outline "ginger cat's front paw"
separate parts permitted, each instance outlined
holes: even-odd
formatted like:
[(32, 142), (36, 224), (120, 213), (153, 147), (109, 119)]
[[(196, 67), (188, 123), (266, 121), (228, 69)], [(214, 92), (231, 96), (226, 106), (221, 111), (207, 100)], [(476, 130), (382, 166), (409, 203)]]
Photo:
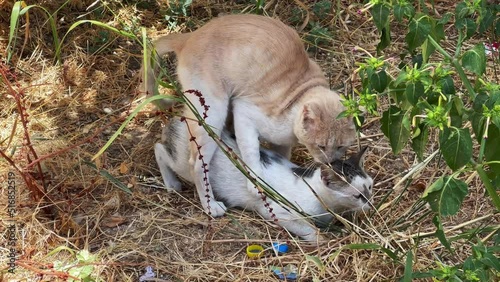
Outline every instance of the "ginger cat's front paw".
[(207, 203), (203, 204), (203, 207), (205, 212), (213, 217), (220, 217), (224, 215), (227, 209), (224, 203), (219, 201), (210, 201), (210, 210), (208, 207)]

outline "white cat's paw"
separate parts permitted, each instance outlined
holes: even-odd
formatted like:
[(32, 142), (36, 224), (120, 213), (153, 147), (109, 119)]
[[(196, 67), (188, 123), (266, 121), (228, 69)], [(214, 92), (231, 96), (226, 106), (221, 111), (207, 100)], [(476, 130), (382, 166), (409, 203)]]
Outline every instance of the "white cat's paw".
[(315, 232), (304, 236), (300, 236), (306, 241), (308, 241), (312, 243), (319, 243), (325, 241), (326, 241), (326, 237), (318, 233), (320, 232), (318, 231)]
[(207, 207), (204, 207), (205, 212), (213, 217), (220, 217), (224, 215), (227, 209), (224, 203), (219, 201), (211, 201), (210, 204), (210, 209), (208, 209), (208, 205), (205, 206)]
[(174, 180), (167, 183), (165, 183), (166, 188), (168, 192), (172, 192), (175, 191), (180, 192), (182, 189), (182, 183), (177, 180)]
[(247, 179), (247, 188), (250, 193), (255, 196), (260, 197), (261, 197), (261, 194), (259, 192), (259, 188), (254, 185), (251, 181)]

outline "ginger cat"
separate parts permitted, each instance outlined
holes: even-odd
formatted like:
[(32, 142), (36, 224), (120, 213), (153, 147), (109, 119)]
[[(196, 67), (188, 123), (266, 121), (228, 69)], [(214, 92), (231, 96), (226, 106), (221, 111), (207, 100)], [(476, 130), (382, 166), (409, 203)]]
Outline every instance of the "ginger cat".
[[(231, 105), (237, 143), (243, 161), (258, 177), (262, 170), (259, 152), (259, 139), (272, 143), (276, 151), (289, 158), (292, 146), (298, 143), (303, 144), (317, 161), (326, 163), (339, 158), (355, 140), (355, 127), (350, 119), (337, 119), (338, 114), (344, 110), (337, 93), (329, 89), (327, 81), (318, 65), (308, 57), (301, 40), (296, 31), (275, 19), (254, 15), (229, 15), (214, 19), (194, 32), (182, 34), (174, 34), (160, 37), (153, 44), (159, 57), (173, 51), (177, 55), (178, 63), (177, 71), (179, 80), (184, 90), (194, 89), (200, 91), (209, 107), (206, 123), (212, 127), (216, 134), (220, 135), (226, 120)], [(202, 204), (207, 213), (213, 216), (222, 216), (225, 211), (224, 203), (214, 201), (213, 191), (207, 185), (210, 181), (210, 162), (218, 146), (202, 127), (193, 122), (191, 127), (193, 136), (201, 147), (199, 152), (192, 141), (190, 160), (194, 182)], [(154, 94), (157, 86), (154, 69), (142, 69), (147, 75), (141, 87), (149, 95)], [(197, 97), (191, 94), (186, 94), (187, 98), (195, 105), (200, 114), (204, 110)], [(165, 100), (162, 107), (171, 107), (172, 101)], [(252, 183), (248, 181), (248, 189), (257, 192)], [(203, 166), (200, 154), (207, 166)]]

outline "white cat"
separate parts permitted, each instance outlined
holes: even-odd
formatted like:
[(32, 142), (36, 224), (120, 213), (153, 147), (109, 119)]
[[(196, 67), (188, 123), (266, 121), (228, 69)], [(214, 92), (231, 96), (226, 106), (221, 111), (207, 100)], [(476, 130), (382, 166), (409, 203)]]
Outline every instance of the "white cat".
[[(272, 151), (261, 148), (260, 153), (260, 160), (262, 164), (261, 178), (280, 194), (302, 211), (319, 221), (327, 223), (331, 221), (333, 217), (327, 210), (328, 209), (336, 213), (369, 209), (373, 183), (372, 178), (365, 173), (361, 165), (366, 146), (362, 151), (345, 161), (335, 160), (328, 165), (320, 164), (308, 169), (300, 167), (292, 163), (286, 158)], [(300, 214), (290, 209), (285, 209), (275, 202), (268, 199), (269, 207), (265, 207), (261, 198), (246, 188), (247, 179), (234, 165), (219, 147), (211, 160), (211, 174), (210, 183), (217, 201), (221, 201), (228, 207), (237, 207), (258, 212), (265, 219), (272, 219), (269, 211), (271, 207), (277, 219), (277, 223), (292, 233), (297, 235), (308, 241), (319, 240), (317, 228), (312, 225)], [(193, 182), (189, 161), (189, 134), (186, 124), (181, 122), (179, 118), (173, 118), (169, 124), (163, 128), (162, 143), (155, 144), (155, 156), (167, 189), (181, 190), (181, 184), (177, 178), (176, 174), (187, 181)], [(237, 144), (227, 131), (222, 131), (222, 140), (239, 155)]]
[[(351, 119), (337, 117), (344, 109), (338, 94), (329, 89), (329, 84), (318, 64), (309, 58), (297, 32), (278, 20), (267, 17), (254, 15), (227, 15), (212, 20), (194, 32), (181, 34), (170, 34), (159, 38), (153, 43), (159, 57), (173, 51), (178, 58), (177, 74), (183, 90), (198, 90), (209, 107), (205, 121), (218, 136), (221, 132), (231, 106), (234, 119), (234, 130), (242, 159), (255, 174), (261, 177), (261, 169), (259, 157), (259, 139), (275, 144), (273, 149), (286, 157), (290, 157), (291, 148), (298, 143), (303, 144), (316, 161), (327, 163), (342, 156), (346, 148), (354, 142), (356, 135), (355, 127)], [(210, 164), (217, 146), (204, 129), (193, 122), (192, 132), (200, 148), (191, 143), (190, 158), (193, 179), (202, 205), (207, 212), (213, 216), (223, 216), (225, 209), (224, 205), (215, 201), (211, 190), (204, 180), (212, 178)], [(154, 69), (147, 65), (141, 70), (145, 74), (141, 89), (149, 95), (156, 93), (157, 80)], [(197, 96), (187, 93), (186, 96), (201, 114), (206, 110)], [(172, 105), (165, 99), (160, 107), (167, 108)], [(252, 183), (248, 182), (248, 189), (257, 192)], [(200, 154), (209, 165), (202, 165)]]

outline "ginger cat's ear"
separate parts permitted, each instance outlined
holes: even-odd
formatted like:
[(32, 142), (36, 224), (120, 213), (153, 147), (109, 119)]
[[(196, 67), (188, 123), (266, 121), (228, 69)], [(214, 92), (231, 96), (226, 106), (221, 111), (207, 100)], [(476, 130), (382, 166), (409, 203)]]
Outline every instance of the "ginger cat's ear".
[(317, 129), (317, 125), (319, 121), (319, 116), (314, 106), (310, 104), (307, 104), (303, 106), (302, 113), (302, 125), (304, 129), (308, 131), (312, 130)]

